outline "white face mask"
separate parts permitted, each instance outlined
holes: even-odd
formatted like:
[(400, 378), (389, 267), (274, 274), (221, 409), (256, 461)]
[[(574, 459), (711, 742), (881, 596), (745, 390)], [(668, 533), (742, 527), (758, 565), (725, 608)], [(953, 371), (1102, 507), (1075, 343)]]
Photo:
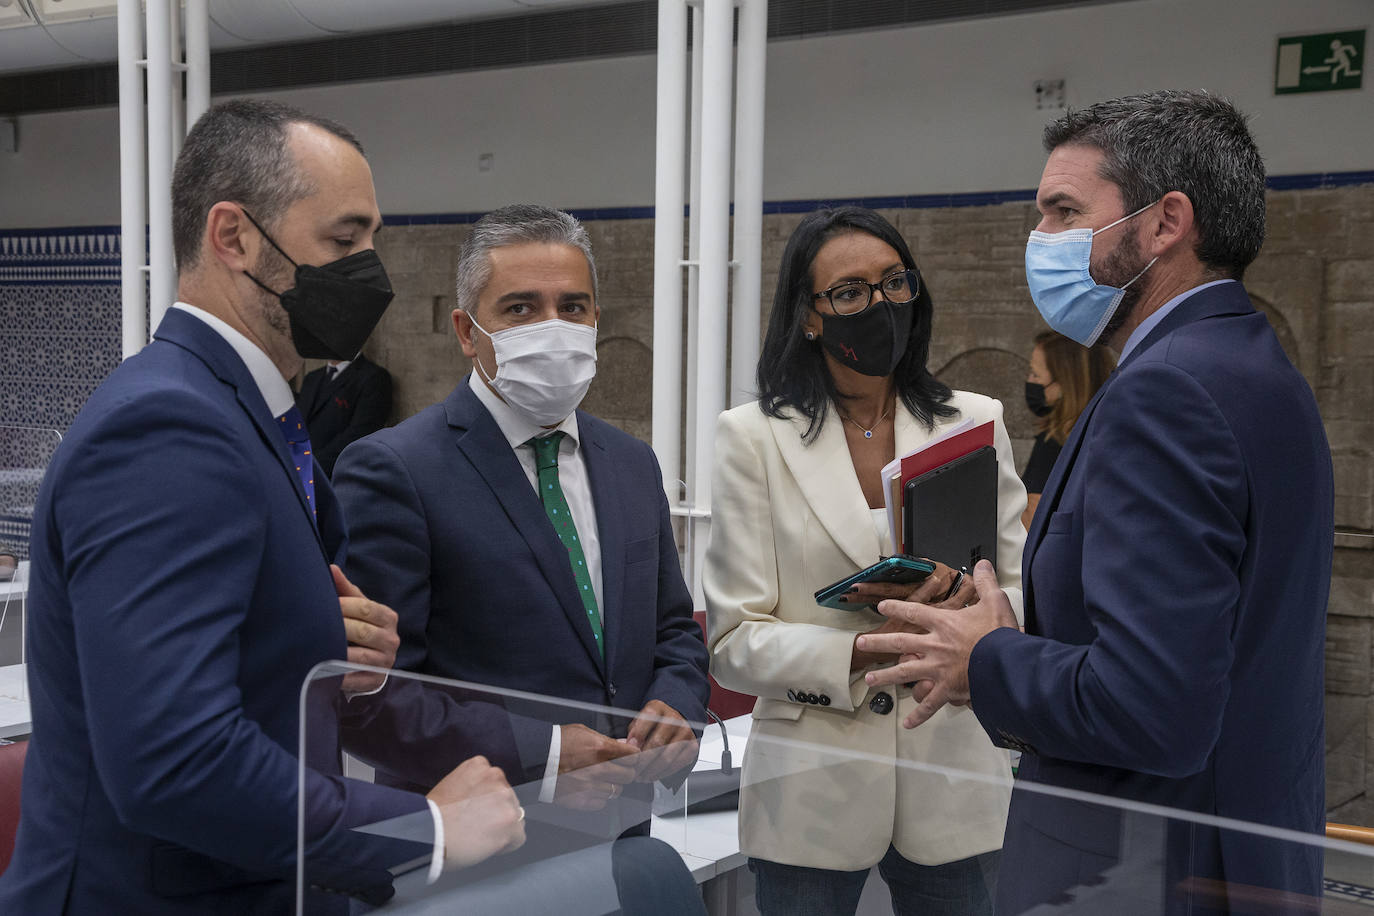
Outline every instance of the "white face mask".
[(559, 424), (580, 404), (596, 372), (596, 328), (556, 318), (489, 333), (473, 320), (473, 326), (488, 336), (492, 343), (497, 367), (496, 376), (488, 378), (479, 361), (473, 360), (480, 374), (507, 404), (536, 424), (545, 427)]

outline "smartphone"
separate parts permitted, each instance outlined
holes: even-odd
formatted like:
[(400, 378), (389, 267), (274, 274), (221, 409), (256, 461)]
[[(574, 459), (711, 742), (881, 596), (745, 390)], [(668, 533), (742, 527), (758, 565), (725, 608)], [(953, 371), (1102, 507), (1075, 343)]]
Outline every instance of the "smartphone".
[(853, 602), (839, 602), (838, 598), (844, 597), (850, 588), (860, 583), (873, 582), (913, 584), (922, 580), (935, 570), (934, 564), (927, 560), (903, 555), (882, 558), (876, 563), (815, 592), (815, 599), (819, 605), (841, 610), (854, 610), (869, 609), (871, 605)]

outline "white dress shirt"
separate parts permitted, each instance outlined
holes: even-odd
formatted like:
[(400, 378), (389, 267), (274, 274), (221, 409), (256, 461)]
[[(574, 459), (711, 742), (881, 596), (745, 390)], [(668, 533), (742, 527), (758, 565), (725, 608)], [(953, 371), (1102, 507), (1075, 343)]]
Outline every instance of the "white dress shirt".
[[(223, 338), (236, 353), (250, 373), (272, 416), (276, 418), (287, 412), (295, 403), (290, 387), (274, 363), (258, 345), (218, 317), (187, 303), (178, 301), (173, 306), (202, 321)], [(444, 833), (443, 824), (438, 807), (433, 801), (426, 799), (434, 824), (434, 842), (427, 882), (432, 884), (439, 876), (443, 867)]]
[[(581, 447), (577, 419), (575, 411), (552, 429), (542, 427), (518, 413), (490, 389), (476, 371), (469, 374), (470, 385), (477, 398), (490, 413), (518, 459), (531, 488), (538, 496), (537, 467), (533, 446), (525, 444), (532, 438), (561, 431), (566, 434), (559, 447), (558, 460), (558, 477), (582, 546), (599, 613), (604, 622), (602, 571), (597, 520), (591, 495), (586, 465)], [(554, 799), (561, 749), (561, 733), (559, 727), (553, 727), (549, 753), (538, 799), (547, 803)]]

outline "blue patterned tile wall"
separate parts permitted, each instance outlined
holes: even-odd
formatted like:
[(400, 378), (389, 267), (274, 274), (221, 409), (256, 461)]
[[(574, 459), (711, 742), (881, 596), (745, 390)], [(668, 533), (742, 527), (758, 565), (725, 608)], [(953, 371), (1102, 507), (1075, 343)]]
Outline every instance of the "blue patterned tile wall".
[(119, 362), (121, 345), (120, 238), (116, 227), (0, 231), (0, 552), (26, 555), (28, 523), (40, 473), (57, 439), (48, 430), (64, 433), (90, 394)]

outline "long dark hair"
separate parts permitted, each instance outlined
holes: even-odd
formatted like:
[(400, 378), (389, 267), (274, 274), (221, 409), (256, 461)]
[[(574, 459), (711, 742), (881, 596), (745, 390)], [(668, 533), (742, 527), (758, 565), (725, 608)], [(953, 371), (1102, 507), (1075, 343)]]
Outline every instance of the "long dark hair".
[[(904, 239), (884, 217), (872, 210), (855, 205), (815, 211), (804, 218), (792, 234), (783, 253), (770, 319), (756, 372), (762, 411), (771, 417), (786, 418), (792, 409), (810, 421), (802, 439), (811, 443), (823, 425), (831, 403), (842, 397), (826, 364), (819, 341), (805, 340), (802, 327), (812, 306), (813, 285), (812, 264), (820, 248), (833, 237), (855, 232), (870, 234), (893, 247), (906, 268), (920, 272)], [(935, 418), (955, 416), (959, 411), (947, 404), (952, 390), (933, 376), (926, 367), (933, 320), (933, 302), (927, 285), (922, 278), (918, 297), (910, 305), (915, 311), (906, 351), (893, 373), (897, 391), (905, 407), (928, 428), (933, 428)]]

